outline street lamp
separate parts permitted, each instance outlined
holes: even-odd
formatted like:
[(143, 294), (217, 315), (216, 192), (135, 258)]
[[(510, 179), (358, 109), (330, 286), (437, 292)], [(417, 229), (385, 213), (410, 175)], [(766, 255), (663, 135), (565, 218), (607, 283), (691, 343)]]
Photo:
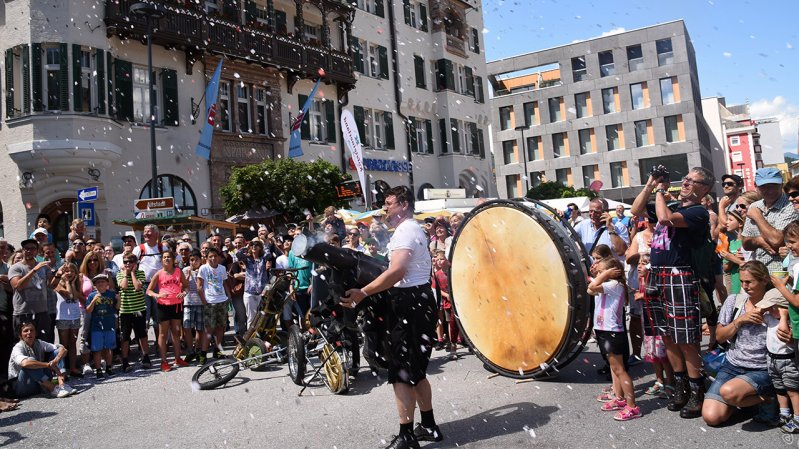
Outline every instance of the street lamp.
[(165, 11), (161, 4), (145, 2), (138, 2), (131, 5), (129, 9), (130, 13), (145, 18), (147, 26), (147, 34), (148, 66), (149, 94), (150, 131), (151, 149), (151, 164), (152, 176), (150, 197), (155, 198), (160, 197), (160, 193), (158, 185), (155, 125), (156, 126), (154, 101), (155, 99), (152, 54), (152, 20), (157, 21), (165, 15)]
[(524, 131), (529, 129), (529, 126), (519, 126), (515, 127), (515, 131), (521, 131), (522, 143), (523, 150), (522, 153), (523, 166), (526, 190), (524, 197), (530, 189), (530, 183), (529, 174), (527, 170), (527, 161), (526, 144), (524, 135)]

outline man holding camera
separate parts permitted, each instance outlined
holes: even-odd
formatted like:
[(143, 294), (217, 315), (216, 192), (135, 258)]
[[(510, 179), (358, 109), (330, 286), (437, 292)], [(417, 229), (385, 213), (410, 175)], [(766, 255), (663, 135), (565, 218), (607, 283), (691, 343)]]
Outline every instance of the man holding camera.
[(682, 181), (678, 204), (670, 206), (667, 202), (669, 182), (669, 173), (663, 166), (653, 168), (652, 173), (641, 192), (634, 201), (631, 211), (634, 215), (644, 216), (651, 193), (655, 187), (655, 214), (658, 221), (651, 243), (651, 271), (647, 280), (644, 311), (646, 335), (660, 335), (665, 343), (669, 360), (673, 368), (676, 383), (675, 392), (668, 404), (668, 410), (679, 411), (682, 418), (695, 418), (700, 416), (704, 397), (704, 386), (701, 371), (702, 361), (699, 352), (699, 343), (701, 339), (701, 321), (699, 297), (699, 282), (692, 269), (692, 249), (700, 247), (709, 227), (709, 213), (699, 202), (713, 187), (715, 179), (711, 172), (701, 167), (692, 168)]

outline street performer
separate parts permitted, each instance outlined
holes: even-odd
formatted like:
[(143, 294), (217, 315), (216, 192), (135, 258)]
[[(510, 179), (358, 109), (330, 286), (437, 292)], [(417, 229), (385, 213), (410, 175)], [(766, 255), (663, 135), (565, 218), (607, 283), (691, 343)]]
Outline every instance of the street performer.
[[(388, 382), (393, 386), (400, 424), (399, 433), (385, 449), (398, 449), (419, 448), (419, 441), (440, 441), (444, 439), (435, 421), (432, 406), (432, 391), (426, 373), (435, 340), (435, 327), (437, 319), (436, 306), (430, 284), (431, 262), (425, 233), (413, 218), (414, 206), (414, 195), (407, 186), (398, 186), (386, 191), (384, 210), (390, 225), (395, 231), (389, 242), (389, 268), (373, 281), (361, 289), (350, 289), (342, 299), (342, 305), (354, 307), (368, 296), (388, 290), (390, 302), (388, 321), (388, 335), (390, 345)], [(413, 428), (415, 407), (418, 403), (421, 414), (421, 423)]]
[(650, 273), (646, 283), (644, 314), (646, 335), (660, 335), (665, 343), (667, 356), (674, 370), (675, 391), (668, 404), (668, 410), (679, 411), (682, 418), (695, 418), (701, 416), (704, 393), (703, 377), (701, 373), (702, 361), (698, 350), (701, 337), (701, 322), (699, 296), (699, 279), (692, 268), (692, 251), (702, 246), (702, 239), (709, 228), (709, 213), (704, 207), (697, 206), (714, 185), (715, 177), (707, 170), (700, 167), (692, 168), (682, 180), (678, 206), (673, 210), (667, 203), (669, 182), (667, 170), (661, 166), (654, 168), (650, 177), (632, 205), (631, 213), (643, 217), (647, 212), (646, 205), (655, 186), (655, 208), (657, 223), (651, 242)]

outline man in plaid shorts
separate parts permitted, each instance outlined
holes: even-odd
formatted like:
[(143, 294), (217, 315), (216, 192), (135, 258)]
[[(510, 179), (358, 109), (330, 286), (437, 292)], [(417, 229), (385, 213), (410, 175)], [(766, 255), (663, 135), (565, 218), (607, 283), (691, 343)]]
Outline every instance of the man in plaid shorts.
[(683, 178), (679, 198), (679, 204), (670, 208), (667, 201), (669, 181), (662, 176), (650, 176), (644, 188), (634, 201), (631, 211), (634, 215), (644, 216), (651, 193), (655, 188), (655, 210), (658, 222), (651, 243), (650, 274), (647, 280), (644, 309), (645, 331), (646, 335), (660, 335), (665, 343), (669, 361), (674, 370), (675, 382), (675, 392), (668, 404), (668, 410), (679, 411), (682, 418), (695, 418), (700, 416), (704, 397), (704, 384), (701, 372), (702, 360), (699, 351), (699, 343), (701, 339), (701, 318), (699, 300), (699, 283), (691, 268), (692, 249), (700, 247), (709, 227), (709, 215), (706, 209), (700, 205), (700, 201), (713, 187), (715, 179), (711, 172), (701, 167), (695, 167)]

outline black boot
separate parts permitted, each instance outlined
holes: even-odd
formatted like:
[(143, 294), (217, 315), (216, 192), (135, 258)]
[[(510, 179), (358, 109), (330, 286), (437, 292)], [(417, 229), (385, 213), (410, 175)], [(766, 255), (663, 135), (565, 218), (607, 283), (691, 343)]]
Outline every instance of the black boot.
[(704, 398), (704, 385), (700, 383), (701, 384), (690, 384), (690, 396), (686, 404), (680, 411), (681, 418), (690, 419), (700, 417), (702, 413), (702, 406)]
[(688, 401), (690, 393), (690, 389), (688, 384), (688, 380), (684, 377), (675, 377), (675, 391), (667, 406), (668, 410), (673, 411), (679, 411), (685, 406)]

